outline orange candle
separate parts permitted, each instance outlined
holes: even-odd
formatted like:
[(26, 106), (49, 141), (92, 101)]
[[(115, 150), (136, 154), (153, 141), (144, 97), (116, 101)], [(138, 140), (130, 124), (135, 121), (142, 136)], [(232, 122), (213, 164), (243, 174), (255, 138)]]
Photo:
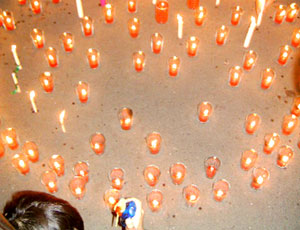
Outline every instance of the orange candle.
[(153, 53), (158, 54), (160, 53), (163, 47), (163, 38), (161, 34), (157, 33), (156, 33), (151, 36), (151, 46)]
[(64, 48), (66, 52), (72, 52), (74, 47), (74, 38), (72, 34), (70, 33), (64, 32), (61, 36), (62, 41), (63, 45)]
[(276, 148), (280, 141), (280, 138), (278, 134), (277, 133), (273, 133), (271, 134), (267, 134), (264, 138), (264, 152), (267, 154), (271, 154), (275, 148)]
[(180, 63), (180, 59), (176, 56), (174, 56), (170, 58), (169, 61), (168, 66), (169, 64), (169, 75), (172, 77), (176, 77), (178, 74)]
[(98, 67), (99, 65), (100, 54), (97, 49), (89, 48), (87, 54), (87, 59), (90, 66), (90, 68), (94, 69)]
[(217, 30), (216, 35), (216, 42), (218, 45), (222, 45), (226, 42), (228, 35), (229, 31), (228, 27), (227, 27), (224, 25), (223, 25)]
[(40, 81), (42, 86), (45, 91), (45, 92), (50, 93), (53, 91), (54, 86), (54, 82), (52, 74), (49, 72), (44, 72), (40, 77)]
[(54, 193), (58, 191), (58, 188), (56, 174), (52, 171), (45, 171), (42, 175), (41, 179), (41, 183), (45, 186), (50, 193)]
[(150, 152), (153, 154), (157, 154), (160, 150), (161, 143), (162, 139), (159, 133), (155, 132), (153, 132), (149, 134), (146, 139), (146, 142)]
[(123, 188), (124, 182), (124, 170), (120, 168), (114, 168), (110, 173), (110, 174), (109, 178), (111, 182), (111, 186), (115, 189), (120, 190)]
[(296, 3), (292, 3), (288, 6), (287, 10), (286, 21), (289, 22), (294, 22), (297, 17), (299, 11), (299, 7)]
[(277, 165), (281, 168), (286, 168), (290, 161), (293, 157), (294, 153), (292, 148), (290, 146), (284, 145), (286, 146), (281, 146), (279, 149), (278, 155), (277, 158)]
[(292, 38), (291, 44), (295, 47), (297, 47), (295, 48), (299, 47), (300, 43), (300, 28), (296, 28), (293, 33)]
[(136, 0), (128, 0), (128, 12), (133, 13), (137, 12), (136, 11), (136, 7), (137, 8), (136, 6), (137, 4)]
[(85, 184), (86, 186), (86, 182), (84, 178), (80, 176), (76, 176), (72, 178), (69, 185), (70, 190), (74, 197), (78, 199), (82, 199), (84, 196), (86, 191)]
[(93, 19), (90, 17), (86, 16), (81, 19), (81, 25), (82, 31), (85, 36), (89, 36), (93, 35), (94, 31), (94, 26)]
[(230, 188), (230, 183), (223, 179), (218, 181), (213, 184), (213, 191), (214, 199), (219, 202), (221, 202), (227, 195)]
[(298, 117), (293, 114), (288, 115), (284, 116), (283, 122), (282, 125), (282, 133), (285, 135), (290, 135), (295, 129), (298, 123)]
[(13, 14), (12, 12), (8, 11), (3, 11), (2, 15), (4, 28), (9, 31), (14, 30), (16, 28), (14, 19)]
[(34, 28), (31, 33), (31, 37), (34, 45), (36, 48), (43, 48), (44, 46), (44, 35), (43, 31), (38, 29)]
[(249, 150), (248, 150), (244, 152), (243, 153), (241, 159), (241, 168), (246, 171), (247, 171), (254, 167), (255, 164), (258, 157), (258, 153), (253, 149)]
[(208, 102), (202, 102), (202, 103), (198, 105), (198, 117), (201, 123), (202, 122), (207, 122), (213, 111), (213, 109), (212, 105)]
[(16, 132), (15, 129), (11, 128), (8, 128), (2, 132), (2, 138), (3, 142), (7, 144), (9, 148), (13, 150), (17, 149), (19, 145)]
[(279, 5), (276, 10), (274, 18), (275, 23), (280, 24), (282, 23), (285, 18), (287, 13), (286, 8), (285, 6), (281, 5)]
[(157, 22), (163, 24), (167, 23), (168, 19), (168, 13), (169, 5), (167, 0), (157, 0), (155, 10), (155, 18)]
[(90, 139), (90, 143), (91, 147), (93, 150), (97, 155), (101, 155), (103, 152), (104, 154), (105, 144), (106, 141), (104, 135), (100, 133), (96, 133), (92, 135)]
[(114, 8), (112, 4), (106, 4), (105, 7), (103, 7), (105, 19), (105, 22), (109, 24), (112, 23), (113, 23), (114, 19), (114, 15), (113, 17), (114, 12)]
[(50, 47), (46, 50), (45, 55), (46, 53), (46, 58), (50, 67), (57, 67), (58, 65), (58, 59), (57, 52), (55, 48)]
[(286, 64), (288, 60), (290, 55), (291, 55), (292, 50), (290, 46), (286, 45), (284, 47), (283, 45), (280, 49), (280, 52), (278, 60), (278, 62), (280, 65), (284, 65)]
[(37, 146), (34, 142), (28, 141), (24, 144), (24, 145), (22, 149), (22, 151), (27, 157), (32, 163), (33, 161), (33, 163), (38, 161), (39, 157), (39, 152)]
[(216, 174), (221, 165), (221, 163), (220, 159), (215, 156), (213, 156), (208, 158), (207, 158), (204, 163), (206, 174), (206, 176), (210, 179), (214, 178), (214, 177)]
[(41, 7), (41, 2), (38, 0), (30, 0), (30, 7), (32, 11), (36, 14), (39, 14), (41, 11), (42, 5)]
[(81, 103), (86, 103), (88, 101), (89, 93), (89, 87), (87, 83), (85, 82), (78, 81), (80, 82), (78, 83), (76, 91), (79, 99)]
[(128, 28), (130, 35), (132, 38), (136, 38), (138, 36), (140, 27), (140, 21), (136, 18), (131, 18), (133, 19), (129, 19), (128, 24)]
[(254, 66), (257, 60), (257, 56), (256, 52), (255, 52), (252, 50), (248, 51), (244, 56), (244, 61), (243, 68), (248, 71), (250, 71)]
[(170, 168), (170, 174), (172, 181), (175, 185), (180, 185), (184, 180), (186, 173), (186, 168), (184, 164), (182, 163), (177, 163), (173, 164)]
[(194, 36), (191, 36), (188, 40), (186, 45), (187, 49), (187, 51), (188, 55), (192, 57), (195, 56), (196, 56), (199, 43), (199, 39)]
[(120, 191), (115, 189), (110, 189), (106, 191), (104, 195), (104, 201), (107, 206), (112, 210), (114, 210), (114, 206), (117, 204), (120, 199)]
[(234, 25), (234, 26), (239, 24), (241, 17), (241, 16), (243, 13), (243, 11), (241, 7), (239, 6), (237, 6), (233, 8), (232, 9), (231, 24)]
[(300, 117), (300, 97), (295, 97), (291, 111), (291, 113), (298, 117), (299, 115)]
[(246, 119), (245, 124), (245, 129), (248, 134), (253, 134), (258, 128), (261, 121), (260, 116), (257, 114), (255, 113), (251, 113), (253, 114), (249, 114)]
[(76, 163), (73, 168), (73, 172), (75, 176), (80, 176), (84, 178), (85, 182), (88, 182), (89, 180), (89, 164), (86, 162), (82, 162), (80, 161)]
[(140, 51), (133, 53), (133, 64), (135, 68), (135, 69), (137, 72), (141, 72), (143, 69), (145, 65), (145, 56), (144, 52)]
[(62, 156), (58, 155), (52, 155), (49, 161), (49, 167), (54, 170), (59, 177), (64, 175), (64, 160)]
[(121, 127), (123, 130), (127, 130), (131, 129), (131, 127), (133, 123), (133, 111), (131, 109), (127, 108), (122, 108), (119, 112), (119, 118)]
[(20, 173), (25, 175), (25, 174), (29, 173), (30, 169), (29, 166), (29, 162), (27, 158), (24, 154), (15, 154), (12, 159), (12, 163), (13, 167), (15, 167)]
[(22, 5), (26, 4), (26, 0), (18, 0), (18, 2), (21, 6)]
[(202, 6), (200, 6), (200, 7), (196, 9), (195, 14), (195, 23), (197, 26), (201, 26), (203, 24), (205, 17), (206, 19), (207, 12), (206, 8), (205, 8)]
[(229, 85), (234, 87), (238, 85), (243, 75), (243, 71), (241, 67), (239, 66), (235, 66), (231, 68), (230, 67), (229, 74)]
[(201, 1), (197, 0), (187, 0), (187, 4), (188, 8), (193, 9), (195, 9), (199, 7), (199, 2)]
[(150, 165), (146, 167), (144, 171), (144, 177), (145, 181), (149, 184), (148, 185), (153, 187), (154, 186), (157, 184), (160, 176), (160, 170), (157, 166), (153, 165)]
[(195, 206), (195, 205), (198, 201), (200, 197), (200, 192), (197, 186), (193, 184), (188, 186), (183, 189), (183, 194), (185, 199), (188, 206)]
[(261, 168), (254, 168), (252, 175), (252, 180), (251, 187), (255, 189), (259, 189), (264, 185), (267, 180), (269, 180), (269, 171), (267, 169), (263, 168), (259, 167)]
[(0, 141), (0, 158), (4, 156), (5, 152), (5, 148), (3, 143)]
[(162, 205), (163, 199), (163, 195), (160, 190), (154, 189), (156, 190), (154, 190), (147, 195), (147, 202), (152, 212), (156, 212), (160, 210)]
[(276, 75), (274, 71), (274, 70), (270, 69), (272, 68), (268, 68), (264, 70), (262, 74), (261, 88), (264, 89), (268, 89), (272, 85), (273, 81), (274, 80)]

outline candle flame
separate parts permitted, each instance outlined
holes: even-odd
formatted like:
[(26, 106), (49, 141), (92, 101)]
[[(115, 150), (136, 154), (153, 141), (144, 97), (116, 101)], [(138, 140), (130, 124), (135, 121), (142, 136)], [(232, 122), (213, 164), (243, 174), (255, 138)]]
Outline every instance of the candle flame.
[(153, 174), (152, 173), (148, 173), (148, 176), (149, 180), (153, 181), (155, 179)]
[(57, 162), (54, 162), (54, 166), (57, 170), (58, 169), (62, 166)]
[(224, 192), (222, 190), (218, 190), (216, 194), (217, 197), (220, 197), (224, 195)]
[(82, 189), (78, 187), (75, 189), (75, 193), (78, 195), (82, 193)]
[(257, 183), (261, 185), (263, 183), (264, 179), (262, 176), (258, 176), (256, 182), (257, 180)]
[(183, 21), (183, 17), (179, 14), (177, 14), (177, 17), (178, 23), (182, 23)]
[(30, 156), (34, 156), (34, 152), (31, 148), (30, 150), (29, 148), (28, 153)]
[(21, 168), (25, 168), (25, 166), (26, 166), (24, 161), (23, 160), (19, 160), (19, 165)]
[(110, 204), (115, 204), (116, 202), (116, 201), (114, 197), (110, 197), (109, 196), (108, 201)]
[(248, 157), (245, 162), (246, 165), (250, 165), (252, 161), (251, 158)]
[(159, 206), (159, 201), (155, 200), (153, 200), (152, 203), (153, 207), (155, 207), (155, 208)]
[(177, 172), (176, 177), (178, 179), (182, 178), (182, 173), (181, 172)]
[(13, 139), (11, 137), (7, 136), (5, 138), (7, 143), (10, 144), (14, 143), (13, 142)]
[(54, 188), (55, 187), (55, 183), (51, 181), (51, 182), (48, 183), (48, 185), (50, 188)]
[(190, 199), (189, 200), (193, 202), (194, 201), (196, 200), (196, 195), (192, 194), (191, 196), (190, 194)]
[(289, 157), (287, 156), (282, 156), (281, 160), (285, 163), (287, 163), (289, 161)]

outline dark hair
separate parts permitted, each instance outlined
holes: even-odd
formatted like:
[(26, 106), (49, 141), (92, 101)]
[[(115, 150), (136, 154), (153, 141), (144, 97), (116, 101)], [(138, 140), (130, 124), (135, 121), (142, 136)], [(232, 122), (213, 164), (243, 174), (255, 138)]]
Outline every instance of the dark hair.
[(83, 221), (78, 211), (73, 207), (66, 201), (55, 197), (49, 194), (41, 192), (27, 191), (21, 191), (13, 194), (12, 200), (6, 203), (3, 214), (8, 221), (18, 230), (84, 230), (84, 226)]

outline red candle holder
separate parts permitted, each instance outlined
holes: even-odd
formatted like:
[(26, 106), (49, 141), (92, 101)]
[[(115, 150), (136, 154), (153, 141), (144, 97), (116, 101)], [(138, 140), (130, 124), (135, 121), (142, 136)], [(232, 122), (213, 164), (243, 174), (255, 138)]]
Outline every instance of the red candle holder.
[(160, 150), (161, 144), (162, 139), (160, 134), (156, 132), (153, 132), (149, 134), (148, 135), (146, 139), (146, 142), (150, 152), (153, 154), (157, 154)]
[(248, 71), (252, 70), (255, 65), (255, 64), (257, 60), (257, 56), (256, 52), (255, 52), (252, 50), (248, 51), (244, 56), (244, 61), (243, 68), (247, 71)]
[(43, 48), (44, 46), (44, 32), (41, 30), (34, 28), (31, 33), (31, 36), (33, 43), (36, 48)]
[(18, 0), (18, 2), (21, 6), (22, 5), (26, 4), (26, 0)]
[(12, 128), (8, 128), (2, 132), (2, 139), (5, 144), (7, 144), (10, 149), (13, 150), (17, 149), (19, 145), (17, 137), (16, 130)]
[(5, 148), (3, 143), (0, 141), (0, 158), (4, 156), (5, 152)]
[(45, 55), (46, 53), (46, 58), (50, 67), (57, 67), (58, 65), (58, 59), (57, 52), (55, 48), (50, 47), (46, 50)]
[(285, 65), (287, 62), (292, 52), (292, 48), (290, 46), (286, 45), (284, 47), (283, 45), (280, 49), (280, 53), (278, 59), (278, 63), (281, 65)]
[(54, 193), (58, 191), (58, 187), (56, 175), (53, 171), (46, 171), (42, 174), (41, 178), (41, 182), (46, 188), (50, 193)]
[(44, 73), (40, 75), (40, 81), (43, 88), (45, 92), (50, 93), (53, 91), (54, 85), (54, 80), (52, 74), (49, 72), (44, 72)]
[(229, 85), (233, 87), (234, 87), (238, 86), (239, 82), (240, 82), (243, 75), (243, 71), (241, 67), (239, 66), (235, 66), (231, 68), (230, 67), (229, 74)]
[(286, 16), (287, 15), (286, 6), (282, 5), (279, 5), (276, 10), (274, 18), (275, 23), (280, 24), (282, 23)]
[(186, 173), (186, 168), (184, 164), (182, 163), (177, 163), (173, 164), (170, 168), (170, 174), (172, 181), (175, 185), (180, 185), (184, 180)]
[(284, 117), (282, 125), (282, 133), (285, 135), (289, 135), (294, 131), (298, 124), (298, 120), (297, 116), (293, 115), (295, 114), (292, 114), (288, 115), (284, 116)]
[(106, 191), (104, 195), (104, 201), (106, 205), (106, 206), (110, 208), (110, 210), (114, 210), (114, 206), (117, 204), (120, 199), (120, 191), (115, 189), (110, 189)]
[(57, 175), (58, 177), (59, 175), (59, 177), (64, 175), (64, 160), (62, 156), (58, 155), (52, 155), (52, 156), (49, 161), (49, 167), (54, 170)]
[(14, 30), (16, 28), (14, 19), (13, 14), (12, 12), (8, 11), (3, 11), (2, 15), (2, 19), (3, 23), (5, 29), (9, 31)]
[(290, 146), (284, 145), (286, 146), (281, 146), (279, 149), (277, 157), (277, 165), (281, 168), (286, 168), (290, 161), (293, 157), (294, 153), (292, 148)]
[(278, 145), (280, 141), (280, 136), (276, 133), (271, 133), (273, 134), (269, 134), (265, 135), (264, 140), (264, 152), (267, 154), (271, 154)]
[(121, 190), (123, 188), (124, 182), (124, 170), (120, 168), (115, 168), (110, 172), (109, 179), (110, 179), (112, 188), (119, 190)]
[(105, 7), (103, 7), (104, 14), (105, 18), (105, 22), (108, 24), (113, 23), (114, 19), (114, 8), (112, 4), (106, 4)]
[(94, 34), (94, 26), (93, 19), (90, 17), (86, 16), (81, 19), (81, 25), (82, 31), (85, 36), (90, 36)]
[(127, 108), (123, 108), (119, 111), (119, 115), (120, 125), (123, 130), (130, 130), (133, 123), (133, 111), (131, 109)]
[(90, 66), (90, 68), (94, 69), (98, 67), (99, 65), (100, 53), (95, 49), (89, 48), (87, 54), (87, 59)]
[(87, 184), (88, 180), (89, 182), (89, 164), (86, 162), (82, 162), (80, 161), (76, 163), (73, 168), (73, 172), (75, 176), (79, 176), (83, 178)]
[(269, 181), (269, 171), (266, 169), (261, 167), (259, 168), (254, 168), (252, 175), (252, 180), (251, 187), (257, 190), (258, 189), (259, 189), (265, 184), (268, 179)]
[(157, 0), (155, 10), (155, 18), (157, 22), (158, 23), (163, 24), (167, 23), (168, 19), (168, 13), (169, 5), (167, 0)]
[(170, 58), (169, 61), (168, 65), (169, 67), (169, 75), (172, 77), (176, 77), (178, 74), (179, 69), (180, 65), (180, 59), (176, 56), (174, 56)]
[(92, 135), (90, 139), (90, 143), (91, 147), (96, 154), (99, 155), (103, 154), (104, 153), (105, 145), (106, 140), (105, 139), (104, 135), (100, 133), (96, 133)]
[(296, 97), (294, 100), (293, 105), (291, 111), (291, 113), (298, 117), (300, 116), (300, 97)]
[(74, 47), (74, 36), (70, 33), (64, 32), (61, 36), (61, 38), (63, 45), (65, 51), (68, 52), (72, 52)]
[(135, 0), (128, 0), (128, 12), (133, 13), (135, 13), (137, 9), (137, 1)]
[(188, 8), (193, 9), (195, 9), (199, 7), (199, 2), (201, 1), (197, 0), (187, 0), (187, 4)]
[(87, 83), (79, 81), (79, 82), (76, 89), (77, 94), (79, 99), (81, 103), (86, 103), (88, 101), (89, 93), (89, 87)]
[(183, 193), (186, 203), (189, 207), (195, 206), (198, 201), (200, 197), (200, 191), (196, 185), (193, 184), (188, 186), (183, 189)]
[(288, 6), (287, 10), (286, 21), (289, 22), (294, 22), (297, 17), (299, 11), (299, 7), (296, 3), (292, 3)]
[(156, 190), (154, 190), (147, 195), (147, 201), (148, 205), (152, 212), (156, 212), (160, 210), (162, 206), (163, 200), (163, 195), (160, 190), (154, 189)]
[(27, 157), (30, 161), (34, 163), (38, 161), (39, 157), (39, 152), (37, 146), (34, 142), (28, 141), (23, 145), (22, 151)]
[(145, 56), (144, 52), (140, 51), (133, 53), (133, 64), (135, 68), (135, 69), (137, 72), (141, 72), (144, 68), (145, 64)]
[(246, 171), (247, 171), (254, 167), (255, 164), (258, 157), (258, 153), (253, 149), (249, 150), (248, 150), (244, 152), (243, 153), (241, 159), (241, 168)]
[(199, 39), (194, 36), (191, 36), (188, 40), (186, 46), (188, 55), (191, 57), (196, 56), (199, 44)]
[(269, 68), (268, 68), (264, 70), (262, 74), (261, 88), (264, 89), (269, 89), (272, 84), (274, 80), (276, 75), (273, 69)]
[(220, 159), (215, 156), (213, 156), (208, 158), (207, 158), (204, 163), (206, 174), (207, 178), (212, 179), (216, 174), (221, 165), (221, 163)]
[(77, 176), (73, 177), (69, 184), (69, 187), (73, 196), (77, 199), (82, 199), (84, 196), (86, 191), (85, 184), (86, 186), (86, 182), (84, 178), (80, 176)]
[(131, 18), (133, 19), (129, 19), (128, 23), (128, 27), (129, 33), (132, 38), (134, 38), (138, 37), (139, 32), (140, 28), (140, 21), (136, 18)]
[(144, 171), (144, 178), (147, 183), (149, 186), (153, 187), (157, 184), (161, 173), (160, 174), (160, 170), (157, 166), (153, 165), (150, 165), (146, 167)]
[(221, 202), (227, 195), (229, 191), (230, 187), (230, 186), (229, 182), (223, 179), (218, 181), (213, 184), (213, 190), (214, 200)]
[(231, 23), (231, 24), (235, 26), (239, 24), (241, 17), (243, 13), (243, 9), (239, 6), (237, 6), (233, 8), (232, 7)]
[(198, 115), (199, 121), (203, 123), (207, 122), (210, 116), (212, 115), (213, 109), (212, 105), (208, 102), (202, 102), (202, 103), (198, 105)]
[(221, 45), (225, 44), (229, 33), (229, 31), (228, 27), (227, 27), (224, 25), (223, 25), (217, 30), (216, 35), (216, 41), (217, 45)]
[(205, 8), (202, 6), (200, 6), (200, 7), (196, 9), (195, 14), (195, 23), (197, 26), (201, 26), (203, 24), (207, 14), (207, 12), (206, 8)]
[(294, 29), (294, 32), (293, 32), (291, 44), (295, 47), (298, 48), (300, 44), (300, 28), (298, 28)]
[(254, 133), (258, 128), (261, 121), (261, 120), (259, 115), (255, 113), (251, 113), (253, 114), (249, 114), (246, 119), (245, 124), (245, 129), (248, 134), (254, 134)]
[(26, 175), (30, 170), (29, 166), (29, 162), (27, 158), (24, 154), (15, 154), (12, 159), (12, 163), (13, 167), (15, 167), (21, 174)]
[(156, 33), (151, 36), (151, 46), (153, 53), (158, 54), (160, 53), (163, 47), (163, 38), (161, 34), (157, 33)]
[(34, 14), (38, 14), (41, 13), (42, 6), (40, 0), (30, 0), (30, 7)]

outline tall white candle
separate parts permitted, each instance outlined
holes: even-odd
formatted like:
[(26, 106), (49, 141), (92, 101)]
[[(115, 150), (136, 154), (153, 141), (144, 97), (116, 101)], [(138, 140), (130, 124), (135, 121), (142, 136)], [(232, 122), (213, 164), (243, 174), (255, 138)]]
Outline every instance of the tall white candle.
[(59, 117), (59, 121), (61, 125), (62, 130), (65, 134), (66, 130), (64, 124), (65, 114), (65, 110), (64, 110), (60, 113)]
[(220, 0), (216, 0), (216, 6), (219, 6), (220, 4)]
[(19, 86), (17, 77), (15, 72), (12, 72), (12, 77), (14, 84), (16, 88), (16, 92), (19, 93), (21, 92), (20, 86)]
[(80, 0), (76, 0), (76, 3), (78, 15), (79, 18), (83, 18), (84, 16), (83, 8), (82, 5), (82, 1)]
[(265, 6), (266, 1), (264, 0), (257, 0), (256, 3), (256, 11), (258, 15), (256, 26), (259, 27), (261, 24), (263, 14)]
[(38, 112), (37, 109), (34, 98), (35, 98), (35, 91), (31, 90), (33, 91), (30, 91), (30, 99), (33, 111), (35, 112), (33, 113), (37, 113)]
[(251, 16), (251, 21), (246, 37), (244, 43), (244, 48), (248, 48), (250, 44), (252, 37), (256, 27), (256, 20), (254, 16)]
[(15, 62), (18, 67), (19, 65), (21, 70), (22, 68), (17, 52), (16, 49), (17, 48), (16, 45), (12, 45), (11, 47), (11, 51), (12, 51)]
[(181, 15), (179, 14), (177, 14), (178, 26), (178, 38), (181, 39), (182, 39), (183, 35), (183, 19)]

